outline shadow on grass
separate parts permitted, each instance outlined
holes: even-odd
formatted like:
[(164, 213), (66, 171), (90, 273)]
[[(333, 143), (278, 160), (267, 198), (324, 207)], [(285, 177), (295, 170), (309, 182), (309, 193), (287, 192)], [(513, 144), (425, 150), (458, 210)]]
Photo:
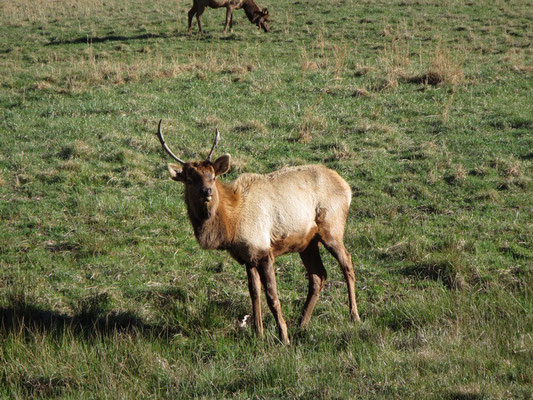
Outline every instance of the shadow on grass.
[(10, 295), (6, 306), (0, 308), (0, 335), (12, 332), (18, 332), (28, 335), (37, 332), (60, 336), (64, 334), (72, 334), (89, 339), (121, 333), (140, 335), (149, 338), (170, 339), (176, 335), (190, 336), (201, 334), (214, 329), (230, 328), (246, 313), (246, 309), (228, 301), (214, 299), (191, 306), (191, 299), (182, 288), (165, 288), (160, 290), (150, 290), (137, 294), (141, 302), (149, 301), (157, 310), (162, 323), (149, 323), (132, 311), (120, 311), (111, 309), (111, 300), (107, 293), (92, 294), (79, 300), (71, 305), (72, 315), (49, 309), (21, 293)]
[(179, 327), (160, 325), (147, 323), (130, 311), (111, 311), (104, 314), (96, 312), (96, 309), (91, 307), (80, 309), (72, 316), (57, 311), (49, 310), (22, 299), (14, 299), (9, 306), (0, 308), (0, 333), (19, 332), (30, 334), (34, 332), (41, 332), (56, 335), (62, 335), (66, 333), (70, 333), (87, 338), (95, 338), (101, 336), (105, 336), (116, 333), (124, 333), (139, 334), (149, 337), (169, 338), (181, 332)]
[[(79, 386), (74, 379), (66, 377), (38, 376), (22, 375), (17, 383), (19, 384), (24, 398), (32, 399), (39, 398), (55, 398), (78, 388)], [(8, 387), (11, 383), (4, 377), (0, 378), (0, 383)]]
[(87, 43), (101, 43), (113, 41), (125, 42), (135, 40), (143, 40), (157, 38), (162, 38), (179, 37), (190, 36), (189, 34), (176, 32), (171, 34), (156, 34), (148, 33), (130, 36), (116, 35), (111, 35), (96, 37), (85, 36), (77, 38), (67, 40), (63, 40), (55, 38), (51, 38), (49, 42), (46, 44), (47, 46), (62, 45), (74, 44)]
[(223, 36), (219, 38), (219, 40), (224, 41), (241, 41), (241, 40), (238, 36), (233, 33), (227, 36)]
[(526, 160), (533, 160), (533, 151), (532, 151), (520, 156), (521, 159)]
[(471, 392), (465, 391), (467, 392), (459, 391), (448, 391), (442, 398), (446, 400), (479, 400), (487, 398), (488, 397), (481, 393)]
[(405, 276), (410, 277), (414, 277), (418, 279), (440, 282), (447, 288), (451, 290), (455, 290), (463, 288), (466, 283), (459, 272), (456, 266), (453, 264), (444, 260), (430, 262), (432, 261), (416, 263), (403, 268), (399, 272)]

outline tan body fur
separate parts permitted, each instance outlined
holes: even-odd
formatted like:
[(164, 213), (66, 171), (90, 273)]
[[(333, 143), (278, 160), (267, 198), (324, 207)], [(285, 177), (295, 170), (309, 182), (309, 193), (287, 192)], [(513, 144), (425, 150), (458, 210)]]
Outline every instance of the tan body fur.
[(172, 179), (185, 182), (185, 198), (189, 217), (197, 239), (202, 248), (226, 250), (240, 263), (247, 266), (248, 282), (252, 303), (255, 329), (261, 336), (263, 332), (260, 298), (261, 285), (265, 288), (267, 302), (278, 324), (281, 339), (285, 344), (289, 342), (287, 327), (281, 312), (273, 264), (276, 257), (289, 252), (299, 252), (307, 271), (309, 280), (309, 292), (302, 314), (300, 325), (306, 326), (326, 279), (326, 273), (320, 257), (319, 242), (339, 261), (347, 283), (351, 316), (355, 321), (359, 321), (355, 295), (355, 279), (350, 256), (343, 243), (344, 229), (351, 199), (351, 188), (336, 172), (321, 165), (311, 165), (285, 168), (267, 175), (244, 174), (230, 184), (223, 184), (215, 178), (229, 170), (230, 156), (225, 154), (214, 162), (206, 161), (198, 163), (168, 164)]
[(202, 28), (200, 18), (206, 7), (215, 8), (226, 7), (226, 20), (224, 28), (224, 33), (227, 32), (228, 26), (232, 32), (233, 10), (243, 8), (248, 19), (266, 32), (269, 32), (269, 16), (267, 8), (260, 9), (254, 1), (255, 0), (193, 0), (193, 5), (188, 14), (188, 31), (192, 32), (192, 18), (196, 16), (199, 32), (202, 32)]
[[(232, 230), (229, 234), (232, 246), (242, 247), (242, 258), (257, 258), (257, 254), (268, 252), (273, 245), (277, 248), (273, 250), (278, 256), (287, 252), (278, 249), (295, 238), (305, 237), (319, 228), (316, 223), (327, 219), (329, 215), (336, 213), (345, 221), (351, 198), (351, 192), (347, 183), (335, 172), (319, 165), (309, 165), (307, 166), (286, 168), (267, 175), (251, 174), (244, 174), (228, 186), (217, 181), (217, 190), (227, 192), (226, 196), (234, 201), (231, 207)], [(199, 244), (204, 248), (218, 248), (207, 242)], [(218, 208), (225, 208), (225, 201)], [(317, 190), (320, 188), (327, 188), (327, 190)]]

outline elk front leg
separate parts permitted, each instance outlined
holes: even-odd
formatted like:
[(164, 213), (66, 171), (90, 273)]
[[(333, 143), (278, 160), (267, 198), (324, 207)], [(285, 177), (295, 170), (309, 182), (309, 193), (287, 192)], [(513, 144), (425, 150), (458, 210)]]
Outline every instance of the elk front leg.
[(254, 327), (257, 334), (261, 337), (263, 336), (263, 325), (262, 320), (261, 301), (260, 297), (261, 291), (261, 283), (260, 276), (258, 271), (256, 267), (247, 266), (248, 287), (252, 304), (252, 310), (254, 321)]
[(277, 286), (274, 268), (273, 264), (274, 260), (272, 256), (267, 256), (259, 263), (259, 272), (265, 291), (268, 305), (277, 323), (281, 340), (285, 345), (290, 343), (287, 329), (287, 325), (283, 317), (277, 290)]
[(189, 9), (188, 16), (188, 32), (191, 33), (192, 31), (192, 20), (197, 11), (197, 6), (195, 2), (190, 10)]
[[(227, 6), (229, 7), (226, 7), (226, 19), (224, 28), (223, 33), (226, 33), (227, 31), (228, 26), (230, 26), (232, 18), (232, 10), (231, 6)], [(232, 30), (232, 28), (229, 29)]]

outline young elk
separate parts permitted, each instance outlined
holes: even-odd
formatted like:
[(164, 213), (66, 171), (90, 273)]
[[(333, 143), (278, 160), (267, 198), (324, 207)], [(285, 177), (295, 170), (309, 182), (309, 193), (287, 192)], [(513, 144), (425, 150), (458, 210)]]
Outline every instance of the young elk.
[(196, 15), (198, 25), (198, 29), (201, 34), (202, 30), (200, 19), (206, 7), (215, 8), (226, 7), (226, 19), (223, 33), (226, 33), (229, 25), (231, 32), (232, 30), (232, 22), (233, 18), (232, 14), (233, 10), (243, 8), (248, 19), (266, 32), (270, 31), (269, 24), (269, 14), (267, 8), (260, 9), (254, 0), (193, 0), (193, 5), (188, 14), (188, 29), (189, 33), (192, 32), (192, 18)]
[(252, 174), (242, 174), (234, 182), (223, 184), (216, 178), (230, 170), (230, 154), (225, 154), (211, 162), (211, 157), (219, 139), (218, 129), (214, 144), (206, 160), (197, 162), (185, 162), (176, 157), (167, 146), (162, 135), (160, 120), (158, 128), (158, 137), (165, 151), (180, 164), (168, 164), (171, 179), (184, 183), (184, 194), (189, 218), (197, 240), (202, 248), (226, 250), (240, 263), (246, 266), (249, 290), (252, 303), (254, 326), (257, 333), (263, 335), (260, 294), (262, 285), (265, 289), (267, 303), (276, 320), (281, 340), (285, 343), (290, 343), (286, 323), (283, 317), (277, 291), (274, 264), (275, 258), (285, 253), (298, 252), (308, 273), (309, 284), (307, 298), (301, 315), (300, 324), (303, 328), (309, 323), (311, 315), (326, 280), (326, 272), (319, 253), (319, 242), (339, 261), (347, 284), (350, 313), (353, 320), (360, 322), (355, 297), (355, 278), (350, 255), (343, 244), (343, 235), (351, 198), (351, 188), (336, 172), (321, 165), (310, 165), (284, 168), (266, 175)]

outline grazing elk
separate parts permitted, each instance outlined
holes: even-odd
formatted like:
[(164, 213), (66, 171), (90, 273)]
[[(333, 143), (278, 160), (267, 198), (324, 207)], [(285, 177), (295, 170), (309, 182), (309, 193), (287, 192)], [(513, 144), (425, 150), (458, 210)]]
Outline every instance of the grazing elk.
[(184, 162), (174, 155), (166, 144), (162, 135), (160, 120), (158, 128), (158, 137), (165, 151), (180, 164), (168, 164), (171, 179), (184, 183), (184, 194), (189, 218), (197, 240), (202, 248), (226, 250), (240, 263), (246, 266), (249, 290), (252, 303), (254, 326), (259, 336), (263, 335), (260, 295), (262, 284), (265, 289), (267, 302), (277, 323), (281, 340), (289, 344), (289, 337), (278, 297), (274, 266), (275, 258), (285, 253), (298, 252), (307, 271), (309, 281), (307, 298), (301, 315), (300, 324), (303, 328), (309, 323), (311, 315), (326, 280), (326, 271), (320, 257), (319, 242), (338, 260), (347, 283), (350, 313), (353, 320), (359, 322), (355, 293), (355, 277), (350, 256), (343, 243), (344, 230), (351, 199), (351, 188), (336, 172), (321, 165), (310, 165), (284, 168), (266, 175), (249, 173), (240, 175), (234, 182), (223, 184), (216, 178), (230, 170), (231, 155), (225, 154), (211, 162), (211, 157), (219, 139), (218, 129), (214, 144), (206, 160), (197, 162)]
[(192, 32), (192, 18), (196, 15), (198, 25), (198, 29), (201, 34), (202, 28), (200, 18), (206, 7), (216, 8), (226, 7), (226, 19), (223, 33), (226, 33), (229, 25), (230, 29), (232, 32), (233, 10), (243, 8), (248, 19), (266, 32), (269, 32), (269, 14), (267, 8), (262, 9), (252, 0), (193, 0), (193, 5), (188, 14), (188, 29), (189, 33)]

